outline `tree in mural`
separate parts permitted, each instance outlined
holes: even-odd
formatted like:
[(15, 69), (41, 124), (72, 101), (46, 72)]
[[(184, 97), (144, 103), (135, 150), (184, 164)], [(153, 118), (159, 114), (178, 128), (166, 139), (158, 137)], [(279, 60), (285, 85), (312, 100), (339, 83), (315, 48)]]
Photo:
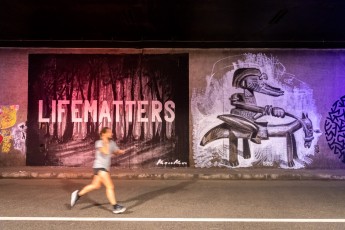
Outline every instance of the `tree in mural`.
[[(123, 58), (120, 56), (116, 56), (112, 58), (110, 56), (107, 60), (107, 65), (109, 73), (105, 79), (105, 81), (104, 79), (105, 84), (110, 84), (112, 88), (112, 93), (114, 101), (118, 101), (118, 91), (119, 79), (122, 74), (122, 68)], [(112, 125), (112, 129), (114, 134), (114, 138), (117, 139), (117, 122), (113, 122)], [(114, 119), (116, 116), (116, 110), (114, 109), (112, 114)]]
[[(150, 58), (145, 59), (146, 63), (145, 75), (149, 77), (148, 86), (150, 90), (153, 99), (159, 101), (163, 106), (167, 101), (172, 99), (172, 90), (171, 86), (173, 78), (169, 77), (171, 73), (174, 76), (178, 76), (176, 72), (177, 68), (176, 67), (171, 60), (167, 59), (166, 61), (162, 62), (158, 65), (156, 64), (158, 57), (148, 59)], [(164, 118), (164, 110), (161, 110), (160, 115), (161, 120), (161, 124), (157, 127), (157, 122), (154, 122), (152, 127), (153, 133), (153, 141), (163, 141), (167, 139), (167, 131), (166, 122)]]

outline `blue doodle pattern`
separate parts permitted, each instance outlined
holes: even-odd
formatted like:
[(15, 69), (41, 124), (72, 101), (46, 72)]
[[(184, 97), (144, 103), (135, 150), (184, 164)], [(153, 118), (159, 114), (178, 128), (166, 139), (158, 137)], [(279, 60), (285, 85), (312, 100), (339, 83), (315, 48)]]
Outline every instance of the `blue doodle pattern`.
[(332, 105), (331, 111), (328, 113), (328, 117), (326, 119), (324, 129), (325, 127), (325, 134), (328, 145), (333, 152), (334, 154), (339, 155), (339, 158), (342, 158), (342, 162), (345, 163), (345, 95), (344, 95)]

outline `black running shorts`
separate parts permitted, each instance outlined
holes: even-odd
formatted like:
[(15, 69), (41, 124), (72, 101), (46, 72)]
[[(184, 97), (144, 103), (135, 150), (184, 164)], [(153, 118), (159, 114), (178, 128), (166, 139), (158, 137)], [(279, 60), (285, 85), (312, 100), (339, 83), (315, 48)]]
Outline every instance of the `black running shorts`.
[(104, 168), (93, 168), (94, 172), (94, 175), (98, 175), (98, 173), (99, 171), (103, 171), (108, 172), (108, 170)]

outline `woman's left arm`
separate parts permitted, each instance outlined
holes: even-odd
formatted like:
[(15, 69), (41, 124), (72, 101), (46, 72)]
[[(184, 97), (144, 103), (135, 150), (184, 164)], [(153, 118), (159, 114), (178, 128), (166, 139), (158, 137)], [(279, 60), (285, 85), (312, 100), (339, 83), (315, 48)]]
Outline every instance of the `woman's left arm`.
[(124, 154), (125, 152), (125, 150), (117, 149), (118, 150), (114, 151), (114, 154)]

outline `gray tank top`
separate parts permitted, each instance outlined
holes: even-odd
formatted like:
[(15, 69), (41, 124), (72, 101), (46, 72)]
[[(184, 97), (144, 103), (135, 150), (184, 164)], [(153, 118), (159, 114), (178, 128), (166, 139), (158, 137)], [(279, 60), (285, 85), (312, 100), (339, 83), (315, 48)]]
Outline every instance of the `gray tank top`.
[(104, 168), (109, 171), (111, 164), (111, 157), (114, 152), (118, 150), (119, 150), (119, 148), (116, 143), (112, 140), (109, 141), (109, 154), (104, 154), (98, 149), (102, 147), (103, 147), (103, 141), (101, 140), (97, 140), (95, 143), (96, 152), (95, 153), (95, 160), (93, 166), (93, 168)]

